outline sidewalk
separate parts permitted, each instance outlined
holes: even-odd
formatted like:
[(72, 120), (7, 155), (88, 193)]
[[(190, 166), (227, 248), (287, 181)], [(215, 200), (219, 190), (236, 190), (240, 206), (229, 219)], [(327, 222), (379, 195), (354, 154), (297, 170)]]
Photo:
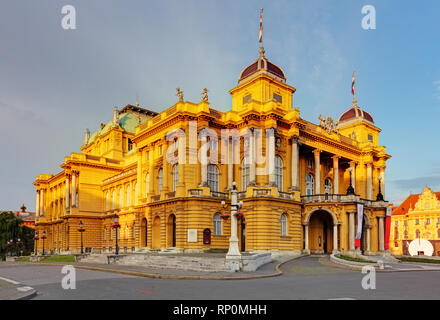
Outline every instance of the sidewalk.
[(31, 287), (24, 286), (18, 282), (8, 279), (0, 277), (0, 300), (22, 300), (29, 299), (36, 295), (36, 291)]
[(204, 280), (238, 280), (255, 279), (279, 276), (283, 274), (279, 268), (281, 264), (298, 258), (302, 256), (284, 256), (264, 265), (254, 272), (201, 272), (176, 269), (166, 269), (150, 268), (139, 266), (135, 266), (111, 264), (85, 263), (77, 262), (66, 263), (52, 262), (8, 262), (8, 264), (33, 265), (40, 265), (57, 266), (72, 265), (76, 268), (81, 269), (116, 273), (144, 277), (167, 279), (181, 279)]

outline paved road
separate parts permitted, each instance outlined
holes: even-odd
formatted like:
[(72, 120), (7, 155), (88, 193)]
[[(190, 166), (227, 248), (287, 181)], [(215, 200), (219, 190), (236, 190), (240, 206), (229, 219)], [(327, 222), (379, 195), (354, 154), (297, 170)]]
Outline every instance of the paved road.
[(76, 269), (77, 281), (76, 290), (62, 290), (61, 285), (61, 267), (55, 266), (12, 265), (0, 264), (0, 276), (18, 281), (35, 288), (39, 293), (34, 299), (211, 299), (326, 299), (440, 299), (440, 271), (383, 273), (377, 273), (376, 290), (363, 290), (361, 284), (361, 280), (365, 275), (360, 272), (334, 268), (321, 264), (318, 257), (304, 257), (288, 263), (283, 266), (284, 275), (279, 277), (249, 280), (185, 280), (155, 279)]

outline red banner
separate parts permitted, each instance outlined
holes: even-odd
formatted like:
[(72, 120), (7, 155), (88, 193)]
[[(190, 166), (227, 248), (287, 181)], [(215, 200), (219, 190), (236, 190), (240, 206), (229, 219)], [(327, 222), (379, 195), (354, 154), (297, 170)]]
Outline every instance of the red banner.
[(392, 208), (388, 206), (387, 210), (385, 224), (385, 242), (384, 246), (385, 250), (388, 250), (389, 248), (390, 233), (391, 223), (391, 216)]

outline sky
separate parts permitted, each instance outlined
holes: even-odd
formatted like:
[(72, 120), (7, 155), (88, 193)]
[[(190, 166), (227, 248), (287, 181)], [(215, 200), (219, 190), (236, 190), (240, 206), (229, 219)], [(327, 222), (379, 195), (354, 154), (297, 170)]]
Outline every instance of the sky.
[[(440, 117), (439, 1), (365, 0), (307, 0), (265, 1), (259, 0), (217, 1), (73, 0), (5, 0), (0, 2), (0, 145), (2, 152), (0, 159), (0, 209), (17, 210), (24, 203), (30, 211), (35, 209), (35, 190), (32, 183), (40, 173), (58, 173), (65, 156), (80, 151), (85, 129), (97, 130), (100, 123), (111, 120), (113, 108), (139, 102), (141, 107), (160, 112), (176, 103), (176, 87), (183, 89), (185, 100), (199, 102), (203, 88), (208, 88), (211, 107), (223, 111), (231, 109), (230, 89), (236, 86), (240, 71), (258, 57), (259, 8), (264, 8), (264, 45), (267, 58), (284, 70), (289, 85), (295, 86), (294, 105), (299, 106), (302, 118), (318, 124), (320, 114), (336, 119), (351, 106), (351, 76), (356, 69), (357, 103), (372, 115), (377, 126), (382, 129), (379, 142), (392, 157), (386, 164), (386, 198), (397, 205), (411, 193), (420, 193), (425, 185), (440, 192), (440, 150), (438, 140)], [(76, 8), (76, 30), (62, 29), (62, 7), (70, 4)], [(361, 23), (363, 18), (362, 7), (370, 4), (376, 9), (376, 30), (363, 30)]]

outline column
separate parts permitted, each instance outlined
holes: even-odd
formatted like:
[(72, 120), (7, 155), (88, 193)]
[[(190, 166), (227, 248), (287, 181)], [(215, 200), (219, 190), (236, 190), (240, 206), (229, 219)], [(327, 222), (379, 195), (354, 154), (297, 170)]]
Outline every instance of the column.
[(166, 141), (163, 145), (162, 154), (163, 152), (163, 169), (163, 184), (161, 192), (161, 194), (166, 194), (169, 192), (168, 185), (169, 176), (168, 169), (169, 165), (167, 161), (167, 146)]
[(320, 154), (321, 150), (317, 149), (313, 150), (315, 162), (314, 160), (315, 170), (315, 194), (318, 195), (321, 193), (320, 190), (321, 181), (320, 176)]
[(367, 199), (372, 200), (373, 200), (373, 191), (372, 172), (372, 163), (370, 162), (368, 163), (367, 164), (367, 184), (366, 189), (367, 187), (366, 193)]
[(299, 153), (298, 136), (294, 135), (291, 140), (292, 141), (291, 160), (291, 190), (299, 190)]
[(65, 208), (68, 209), (70, 208), (70, 182), (69, 175), (66, 175), (65, 186)]
[(208, 186), (207, 179), (207, 166), (208, 162), (207, 151), (208, 150), (207, 145), (207, 139), (206, 135), (205, 135), (201, 137), (201, 160), (200, 158), (201, 164), (201, 185), (202, 187), (206, 187)]
[(351, 182), (352, 185), (354, 190), (355, 190), (355, 194), (356, 192), (356, 163), (355, 161), (351, 161), (349, 164), (352, 169)]
[(309, 232), (308, 223), (304, 224), (304, 253), (309, 254), (310, 254), (309, 245)]
[(256, 184), (256, 167), (255, 150), (256, 144), (255, 139), (255, 132), (254, 128), (250, 128), (249, 150), (249, 159), (250, 163), (249, 174), (249, 185), (251, 186), (255, 186)]
[(381, 252), (385, 251), (384, 244), (384, 217), (378, 217), (379, 219), (379, 231), (378, 229), (379, 237), (379, 251)]
[(371, 226), (367, 226), (366, 235), (367, 246), (366, 251), (369, 253), (371, 251), (370, 244), (370, 232)]
[(154, 152), (150, 151), (149, 162), (149, 169), (148, 173), (149, 175), (149, 182), (148, 180), (149, 185), (147, 186), (146, 187), (148, 192), (148, 196), (152, 196), (151, 195), (154, 191), (154, 183), (156, 179), (156, 177), (154, 174), (154, 168), (153, 153)]
[(355, 249), (355, 213), (353, 212), (349, 212), (349, 251), (354, 251)]
[(381, 191), (384, 198), (385, 199), (386, 199), (385, 194), (386, 196), (385, 189), (386, 189), (385, 186), (385, 168), (387, 167), (383, 166), (379, 168), (381, 169), (380, 170), (381, 182), (380, 180), (381, 186)]
[(71, 204), (71, 208), (76, 208), (76, 171), (72, 171), (72, 191), (71, 200), (72, 198)]
[[(267, 148), (266, 161), (266, 165), (268, 165), (269, 173), (269, 185), (270, 187), (274, 187), (276, 186), (275, 177), (275, 138), (274, 134), (270, 134), (272, 135), (269, 135), (269, 139), (268, 144), (269, 142), (269, 148)], [(283, 190), (278, 190), (281, 191)]]
[(228, 137), (228, 140), (226, 144), (227, 146), (227, 152), (228, 166), (227, 164), (228, 172), (228, 182), (227, 186), (228, 190), (232, 190), (233, 174), (234, 167), (233, 166), (234, 159), (233, 158), (233, 151), (234, 153), (233, 144), (233, 139), (232, 139)]
[(44, 216), (44, 189), (40, 189), (40, 207), (39, 205), (40, 211), (40, 216)]
[(333, 173), (334, 178), (333, 185), (333, 193), (335, 194), (339, 194), (339, 156), (334, 156), (332, 157), (333, 161)]
[(36, 216), (39, 216), (39, 212), (40, 198), (40, 192), (38, 189), (36, 192), (36, 207), (35, 211), (36, 209), (35, 213), (36, 211)]
[(337, 253), (339, 248), (338, 247), (338, 224), (335, 223), (333, 226), (333, 253)]

